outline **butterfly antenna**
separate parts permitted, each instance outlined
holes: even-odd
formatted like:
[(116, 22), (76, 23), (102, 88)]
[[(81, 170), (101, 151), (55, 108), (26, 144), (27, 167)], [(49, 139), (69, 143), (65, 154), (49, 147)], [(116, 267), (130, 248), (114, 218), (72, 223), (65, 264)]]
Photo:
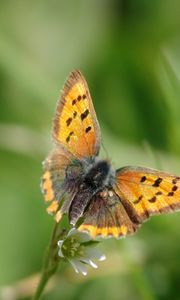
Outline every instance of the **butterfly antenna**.
[(102, 142), (102, 147), (105, 153), (108, 160), (110, 160), (110, 158), (107, 150), (104, 144), (104, 143), (103, 139), (102, 141), (101, 144)]
[(144, 140), (142, 144), (145, 151), (152, 160), (154, 163), (156, 168), (162, 170), (163, 170), (163, 167), (156, 151), (150, 143), (146, 140)]

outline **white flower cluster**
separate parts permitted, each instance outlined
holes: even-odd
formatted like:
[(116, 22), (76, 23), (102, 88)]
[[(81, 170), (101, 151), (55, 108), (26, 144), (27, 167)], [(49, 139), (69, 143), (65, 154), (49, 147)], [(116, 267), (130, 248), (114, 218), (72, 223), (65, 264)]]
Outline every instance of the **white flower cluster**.
[(105, 260), (106, 258), (104, 254), (103, 254), (94, 248), (97, 246), (98, 242), (91, 239), (91, 237), (86, 233), (80, 232), (74, 228), (69, 231), (69, 232), (67, 236), (64, 240), (60, 240), (58, 241), (59, 253), (58, 251), (59, 256), (65, 258), (70, 262), (74, 269), (76, 273), (82, 273), (83, 275), (87, 275), (87, 265), (89, 265), (94, 268), (97, 268), (97, 265), (92, 261), (95, 259), (101, 261)]

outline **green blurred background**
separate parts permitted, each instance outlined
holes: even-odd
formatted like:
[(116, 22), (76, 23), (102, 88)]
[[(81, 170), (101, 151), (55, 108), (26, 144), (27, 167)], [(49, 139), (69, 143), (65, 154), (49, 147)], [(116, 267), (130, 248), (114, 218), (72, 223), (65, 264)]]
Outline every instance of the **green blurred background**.
[[(1, 169), (0, 176), (1, 199), (0, 204), (0, 234), (1, 238), (0, 255), (0, 299), (5, 300), (28, 299), (35, 286), (36, 278), (41, 267), (43, 254), (51, 232), (54, 220), (45, 213), (45, 207), (39, 186), (42, 171), (41, 162), (52, 147), (51, 136), (51, 123), (59, 93), (68, 74), (72, 69), (77, 68), (82, 71), (88, 82), (103, 135), (103, 144), (102, 157), (110, 156), (114, 165), (118, 167), (126, 165), (144, 165), (180, 174), (180, 16), (180, 2), (176, 0), (129, 0), (97, 1), (93, 0), (59, 1), (51, 0), (27, 1), (22, 0), (8, 1), (2, 0), (0, 4), (0, 162)], [(106, 300), (137, 299), (180, 299), (180, 214), (154, 217), (140, 229), (136, 235), (119, 241), (112, 239), (103, 242), (100, 247), (107, 257), (106, 262), (100, 263), (98, 271), (90, 271), (86, 278), (76, 275), (69, 265), (63, 265), (57, 275), (52, 281), (44, 297), (45, 300), (65, 299), (69, 300), (84, 299), (102, 299)]]

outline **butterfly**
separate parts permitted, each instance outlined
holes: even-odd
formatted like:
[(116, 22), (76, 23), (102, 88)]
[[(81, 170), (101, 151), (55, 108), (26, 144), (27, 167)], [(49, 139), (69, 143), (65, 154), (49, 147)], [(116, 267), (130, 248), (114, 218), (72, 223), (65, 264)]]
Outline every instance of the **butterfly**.
[(141, 224), (151, 216), (175, 211), (180, 208), (180, 177), (172, 175), (149, 168), (128, 166), (115, 170), (109, 160), (101, 159), (98, 156), (100, 145), (100, 130), (90, 93), (86, 81), (80, 71), (76, 70), (71, 72), (63, 88), (60, 99), (57, 105), (55, 116), (53, 122), (53, 133), (54, 147), (44, 162), (43, 166), (44, 172), (42, 179), (42, 190), (44, 194), (45, 201), (50, 204), (47, 209), (48, 213), (54, 215), (56, 221), (59, 222), (64, 214), (67, 214), (71, 225), (75, 226), (78, 230), (88, 232), (92, 238), (101, 237), (108, 237), (112, 236), (117, 238), (126, 236), (137, 231)]

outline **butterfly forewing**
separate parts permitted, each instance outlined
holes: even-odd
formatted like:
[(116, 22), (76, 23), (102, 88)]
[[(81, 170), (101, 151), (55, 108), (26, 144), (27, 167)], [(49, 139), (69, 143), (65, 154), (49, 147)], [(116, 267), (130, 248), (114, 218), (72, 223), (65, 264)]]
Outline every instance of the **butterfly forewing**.
[(130, 216), (135, 220), (140, 223), (147, 219), (152, 215), (171, 212), (180, 209), (180, 179), (179, 177), (162, 172), (147, 168), (136, 167), (125, 167), (117, 171), (116, 183), (115, 190), (121, 199), (122, 202)]
[(100, 141), (100, 132), (98, 123), (88, 87), (86, 82), (80, 71), (73, 71), (70, 75), (65, 84), (64, 88), (62, 92), (61, 98), (58, 104), (54, 121), (53, 134), (55, 141), (59, 143), (69, 150), (77, 158), (87, 157), (90, 156), (97, 155), (99, 151)]

